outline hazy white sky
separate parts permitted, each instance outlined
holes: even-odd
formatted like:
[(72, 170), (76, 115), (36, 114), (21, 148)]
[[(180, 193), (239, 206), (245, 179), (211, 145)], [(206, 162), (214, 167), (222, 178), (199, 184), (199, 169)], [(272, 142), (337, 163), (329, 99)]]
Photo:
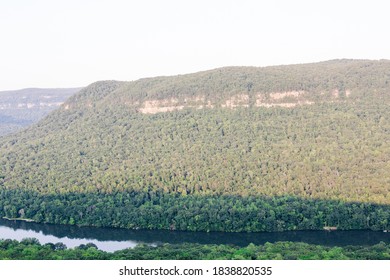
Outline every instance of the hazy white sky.
[(259, 66), (311, 62), (340, 58), (390, 59), (390, 1), (383, 0), (355, 1), (331, 0), (322, 1), (306, 0), (197, 0), (193, 1), (175, 0), (154, 1), (150, 0), (14, 0), (0, 0), (0, 90), (17, 89), (28, 87), (63, 87), (84, 86), (97, 80), (115, 79), (120, 80), (132, 80), (144, 77), (187, 73), (230, 65), (244, 65)]

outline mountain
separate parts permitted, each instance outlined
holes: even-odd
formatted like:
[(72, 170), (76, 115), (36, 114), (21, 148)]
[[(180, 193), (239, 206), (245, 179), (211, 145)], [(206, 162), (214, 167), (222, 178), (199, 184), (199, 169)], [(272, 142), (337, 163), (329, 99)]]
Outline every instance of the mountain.
[(321, 229), (328, 226), (343, 229), (388, 229), (390, 220), (390, 132), (390, 61), (348, 60), (334, 60), (319, 63), (266, 67), (229, 67), (180, 76), (148, 78), (130, 82), (106, 81), (97, 82), (83, 89), (38, 123), (14, 135), (4, 137), (0, 142), (0, 211), (7, 217), (29, 218), (42, 222), (115, 227), (217, 231), (262, 231), (308, 229)]
[(48, 114), (48, 113), (57, 108), (69, 97), (79, 91), (82, 88), (50, 89), (31, 88), (12, 91), (0, 91), (0, 136), (11, 133), (38, 121)]

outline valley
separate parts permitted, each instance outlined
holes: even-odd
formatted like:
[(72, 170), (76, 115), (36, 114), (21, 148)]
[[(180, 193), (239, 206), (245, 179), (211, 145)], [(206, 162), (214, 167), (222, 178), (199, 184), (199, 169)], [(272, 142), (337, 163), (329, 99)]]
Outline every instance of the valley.
[(116, 228), (203, 232), (278, 232), (304, 230), (321, 230), (325, 227), (341, 230), (367, 230), (382, 231), (390, 229), (390, 111), (390, 61), (334, 60), (319, 63), (268, 67), (228, 67), (179, 76), (147, 78), (129, 82), (101, 81), (82, 89), (37, 123), (17, 133), (0, 137), (0, 213), (2, 217), (28, 219), (43, 223)]

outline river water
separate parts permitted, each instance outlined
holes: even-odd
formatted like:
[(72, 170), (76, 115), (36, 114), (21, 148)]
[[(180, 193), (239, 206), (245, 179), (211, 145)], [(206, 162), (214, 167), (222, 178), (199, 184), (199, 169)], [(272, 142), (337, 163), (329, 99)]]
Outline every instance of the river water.
[(321, 245), (332, 246), (361, 245), (373, 245), (383, 241), (390, 244), (390, 233), (364, 230), (354, 231), (295, 231), (264, 233), (246, 233), (198, 232), (188, 232), (157, 230), (135, 230), (108, 228), (82, 227), (66, 225), (59, 225), (43, 224), (21, 221), (11, 221), (0, 218), (0, 239), (15, 239), (20, 241), (24, 238), (37, 238), (41, 244), (63, 242), (69, 249), (83, 244), (90, 243), (94, 243), (99, 249), (110, 252), (136, 246), (137, 244), (142, 243), (152, 245), (156, 245), (164, 243), (169, 243), (173, 244), (182, 243), (217, 244), (229, 244), (245, 246), (251, 243), (259, 245), (269, 242), (285, 241), (302, 242)]

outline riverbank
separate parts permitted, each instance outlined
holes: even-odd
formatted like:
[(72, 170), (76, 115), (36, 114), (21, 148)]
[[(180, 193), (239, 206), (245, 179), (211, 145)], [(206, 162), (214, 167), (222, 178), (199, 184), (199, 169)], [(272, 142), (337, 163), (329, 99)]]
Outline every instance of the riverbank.
[(322, 230), (298, 231), (247, 233), (201, 232), (155, 230), (134, 230), (115, 228), (81, 227), (73, 225), (63, 225), (47, 224), (0, 218), (0, 239), (16, 239), (20, 241), (25, 238), (37, 238), (43, 244), (50, 243), (54, 244), (60, 242), (71, 248), (92, 242), (100, 249), (105, 251), (110, 252), (136, 246), (138, 244), (147, 244), (152, 245), (169, 243), (170, 244), (195, 243), (205, 245), (209, 244), (226, 245), (232, 245), (242, 247), (248, 246), (251, 243), (258, 245), (262, 245), (268, 242), (270, 243), (290, 241), (291, 242), (301, 242), (312, 244), (332, 247), (337, 246), (372, 246), (381, 242), (390, 243), (390, 234), (382, 231), (360, 230), (345, 231), (341, 230), (330, 231)]
[(36, 221), (32, 219), (22, 218), (14, 218), (2, 217), (3, 219), (11, 221), (21, 221), (30, 222), (34, 222)]

